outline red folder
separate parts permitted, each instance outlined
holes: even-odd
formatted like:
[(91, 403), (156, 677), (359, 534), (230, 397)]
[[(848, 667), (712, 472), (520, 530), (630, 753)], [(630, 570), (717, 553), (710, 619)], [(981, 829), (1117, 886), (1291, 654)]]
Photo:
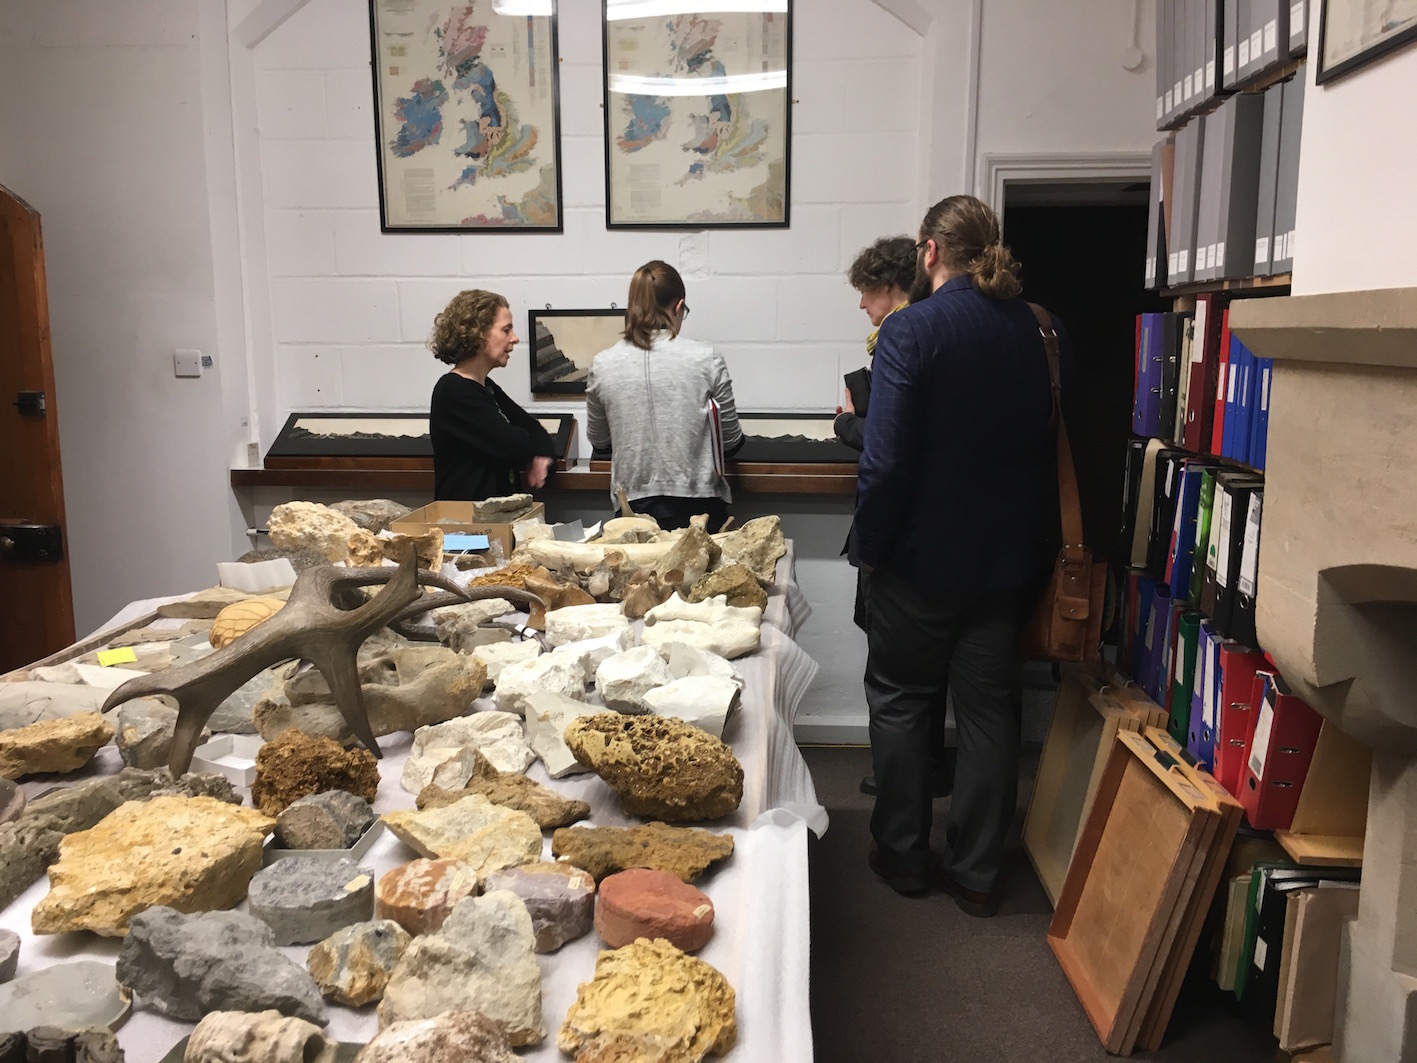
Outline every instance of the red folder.
[(1263, 680), (1263, 695), (1258, 707), (1239, 798), (1251, 827), (1264, 830), (1285, 830), (1291, 826), (1322, 724), (1322, 716), (1289, 690), (1281, 677), (1272, 673), (1257, 673), (1256, 686)]
[(1228, 321), (1228, 308), (1222, 312), (1217, 355), (1216, 385), (1212, 421), (1212, 429), (1207, 452), (1214, 455), (1221, 454), (1223, 438), (1230, 359), (1231, 336)]
[(1195, 347), (1188, 371), (1190, 375), (1184, 435), (1184, 447), (1194, 453), (1203, 453), (1212, 439), (1215, 401), (1217, 392), (1218, 353), (1224, 320), (1219, 300), (1215, 294), (1209, 293), (1197, 296)]
[(1238, 795), (1248, 751), (1254, 716), (1252, 699), (1257, 670), (1267, 665), (1263, 654), (1238, 643), (1221, 643), (1219, 650), (1221, 678), (1214, 756), (1214, 776), (1233, 795)]

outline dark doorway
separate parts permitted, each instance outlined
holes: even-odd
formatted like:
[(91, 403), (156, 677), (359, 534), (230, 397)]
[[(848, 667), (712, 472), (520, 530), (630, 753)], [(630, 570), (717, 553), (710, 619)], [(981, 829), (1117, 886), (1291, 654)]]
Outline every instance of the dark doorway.
[(1134, 380), (1135, 320), (1138, 313), (1168, 309), (1164, 299), (1143, 287), (1149, 183), (1050, 184), (1022, 183), (1005, 185), (1004, 240), (1022, 265), (1023, 297), (1046, 306), (1062, 320), (1070, 336), (1079, 371), (1082, 392), (1070, 406), (1083, 414), (1067, 426), (1075, 457), (1088, 546), (1116, 559), (1121, 508), (1125, 446), (1130, 433)]

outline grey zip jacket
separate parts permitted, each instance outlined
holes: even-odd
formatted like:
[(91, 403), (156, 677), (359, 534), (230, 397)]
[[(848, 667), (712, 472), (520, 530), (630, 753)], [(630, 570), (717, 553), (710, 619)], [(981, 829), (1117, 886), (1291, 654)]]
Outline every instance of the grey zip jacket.
[(742, 439), (729, 374), (724, 360), (710, 345), (660, 331), (655, 336), (651, 350), (645, 351), (623, 340), (595, 356), (587, 381), (587, 434), (592, 447), (612, 450), (611, 497), (623, 486), (629, 500), (660, 495), (693, 498), (717, 497), (731, 503), (731, 489), (715, 466), (710, 403), (717, 401), (722, 449), (732, 451)]

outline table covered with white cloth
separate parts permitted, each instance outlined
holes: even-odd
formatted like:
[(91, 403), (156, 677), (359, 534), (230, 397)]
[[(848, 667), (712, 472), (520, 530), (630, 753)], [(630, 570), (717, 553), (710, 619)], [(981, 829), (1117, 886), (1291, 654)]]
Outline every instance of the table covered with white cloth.
[[(715, 934), (697, 955), (723, 973), (735, 991), (739, 1040), (728, 1059), (787, 1063), (812, 1059), (808, 988), (809, 952), (807, 830), (822, 834), (828, 821), (793, 737), (793, 717), (818, 667), (791, 638), (810, 611), (795, 583), (790, 545), (764, 616), (759, 650), (733, 662), (744, 679), (742, 701), (723, 734), (744, 768), (744, 798), (735, 814), (701, 827), (734, 836), (733, 857), (710, 869), (696, 884), (715, 904)], [(529, 1061), (566, 1059), (556, 1048), (556, 1034), (582, 983), (591, 979), (602, 944), (593, 931), (554, 952), (537, 956), (543, 975), (542, 1008), (547, 1038), (518, 1052)], [(72, 958), (115, 960), (121, 940), (84, 933), (37, 936), (30, 931), (30, 912), (49, 889), (43, 877), (0, 914), (0, 926), (21, 934), (20, 976)], [(129, 1063), (158, 1061), (193, 1027), (138, 1005), (117, 1034)], [(586, 773), (552, 781), (538, 759), (526, 775), (569, 797), (589, 802), (592, 815), (579, 825), (622, 826), (642, 822), (623, 813), (617, 795), (598, 777)], [(381, 738), (380, 782), (374, 810), (413, 809), (415, 797), (399, 785), (413, 736), (405, 731)], [(378, 1031), (374, 1004), (357, 1010), (329, 1003), (329, 1037), (342, 1041), (367, 1042)], [(419, 855), (385, 830), (360, 862), (379, 875)], [(113, 773), (122, 767), (116, 747), (110, 745), (89, 765), (88, 774)], [(154, 599), (130, 604), (105, 629), (135, 620), (168, 599)], [(310, 945), (282, 949), (303, 967)], [(496, 708), (489, 696), (474, 702), (473, 711)], [(36, 791), (53, 783), (30, 783), (25, 788)], [(551, 860), (549, 833), (542, 856)]]

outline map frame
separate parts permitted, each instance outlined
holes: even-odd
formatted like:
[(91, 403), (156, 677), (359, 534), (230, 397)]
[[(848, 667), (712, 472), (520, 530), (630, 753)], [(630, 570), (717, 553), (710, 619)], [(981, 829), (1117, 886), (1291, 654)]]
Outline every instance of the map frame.
[[(785, 0), (785, 12), (773, 12), (785, 21), (780, 57), (786, 80), (781, 92), (781, 105), (768, 120), (780, 124), (782, 131), (781, 152), (768, 159), (765, 169), (769, 174), (780, 167), (781, 217), (772, 219), (710, 220), (666, 211), (662, 216), (653, 218), (617, 219), (615, 209), (618, 199), (615, 159), (617, 128), (624, 125), (620, 104), (628, 95), (611, 91), (611, 20), (609, 16), (609, 0), (601, 0), (602, 56), (602, 106), (604, 129), (605, 187), (605, 217), (607, 230), (638, 230), (677, 229), (694, 231), (716, 229), (790, 229), (793, 14), (793, 0)], [(696, 8), (686, 4), (676, 10), (675, 15), (708, 18), (741, 12), (734, 4), (723, 5), (727, 10), (718, 8), (710, 1)], [(715, 181), (712, 173), (700, 178), (706, 183), (727, 184), (722, 179)], [(660, 76), (661, 69), (635, 71), (644, 76)], [(725, 201), (731, 200), (731, 192), (726, 188), (722, 194)], [(703, 97), (680, 97), (710, 101), (707, 92)], [(738, 98), (746, 94), (725, 94)], [(685, 158), (693, 157), (685, 150)]]
[[(368, 0), (371, 41), (371, 73), (374, 97), (374, 135), (381, 232), (386, 234), (493, 233), (560, 233), (564, 231), (563, 161), (562, 157), (559, 28), (559, 0), (549, 0), (552, 14), (530, 16), (487, 13), (485, 18), (510, 23), (544, 23), (549, 36), (551, 94), (551, 121), (549, 152), (540, 152), (535, 156), (543, 170), (543, 183), (554, 185), (554, 220), (546, 222), (521, 222), (505, 219), (480, 221), (464, 216), (464, 209), (449, 210), (440, 205), (437, 219), (428, 223), (390, 221), (388, 177), (390, 173), (390, 131), (385, 128), (385, 88), (380, 57), (379, 0)], [(486, 5), (488, 0), (411, 0), (411, 6), (428, 13), (452, 12), (455, 8)], [(519, 81), (513, 88), (519, 99), (532, 92), (532, 85)], [(389, 89), (408, 89), (405, 76), (390, 83)], [(549, 167), (553, 172), (550, 182), (546, 181), (544, 171), (548, 168), (543, 155), (550, 155)], [(444, 197), (451, 207), (453, 196)]]
[(1318, 27), (1316, 84), (1321, 86), (1355, 71), (1417, 40), (1417, 5), (1411, 0), (1392, 0), (1380, 6), (1371, 0), (1320, 0)]

